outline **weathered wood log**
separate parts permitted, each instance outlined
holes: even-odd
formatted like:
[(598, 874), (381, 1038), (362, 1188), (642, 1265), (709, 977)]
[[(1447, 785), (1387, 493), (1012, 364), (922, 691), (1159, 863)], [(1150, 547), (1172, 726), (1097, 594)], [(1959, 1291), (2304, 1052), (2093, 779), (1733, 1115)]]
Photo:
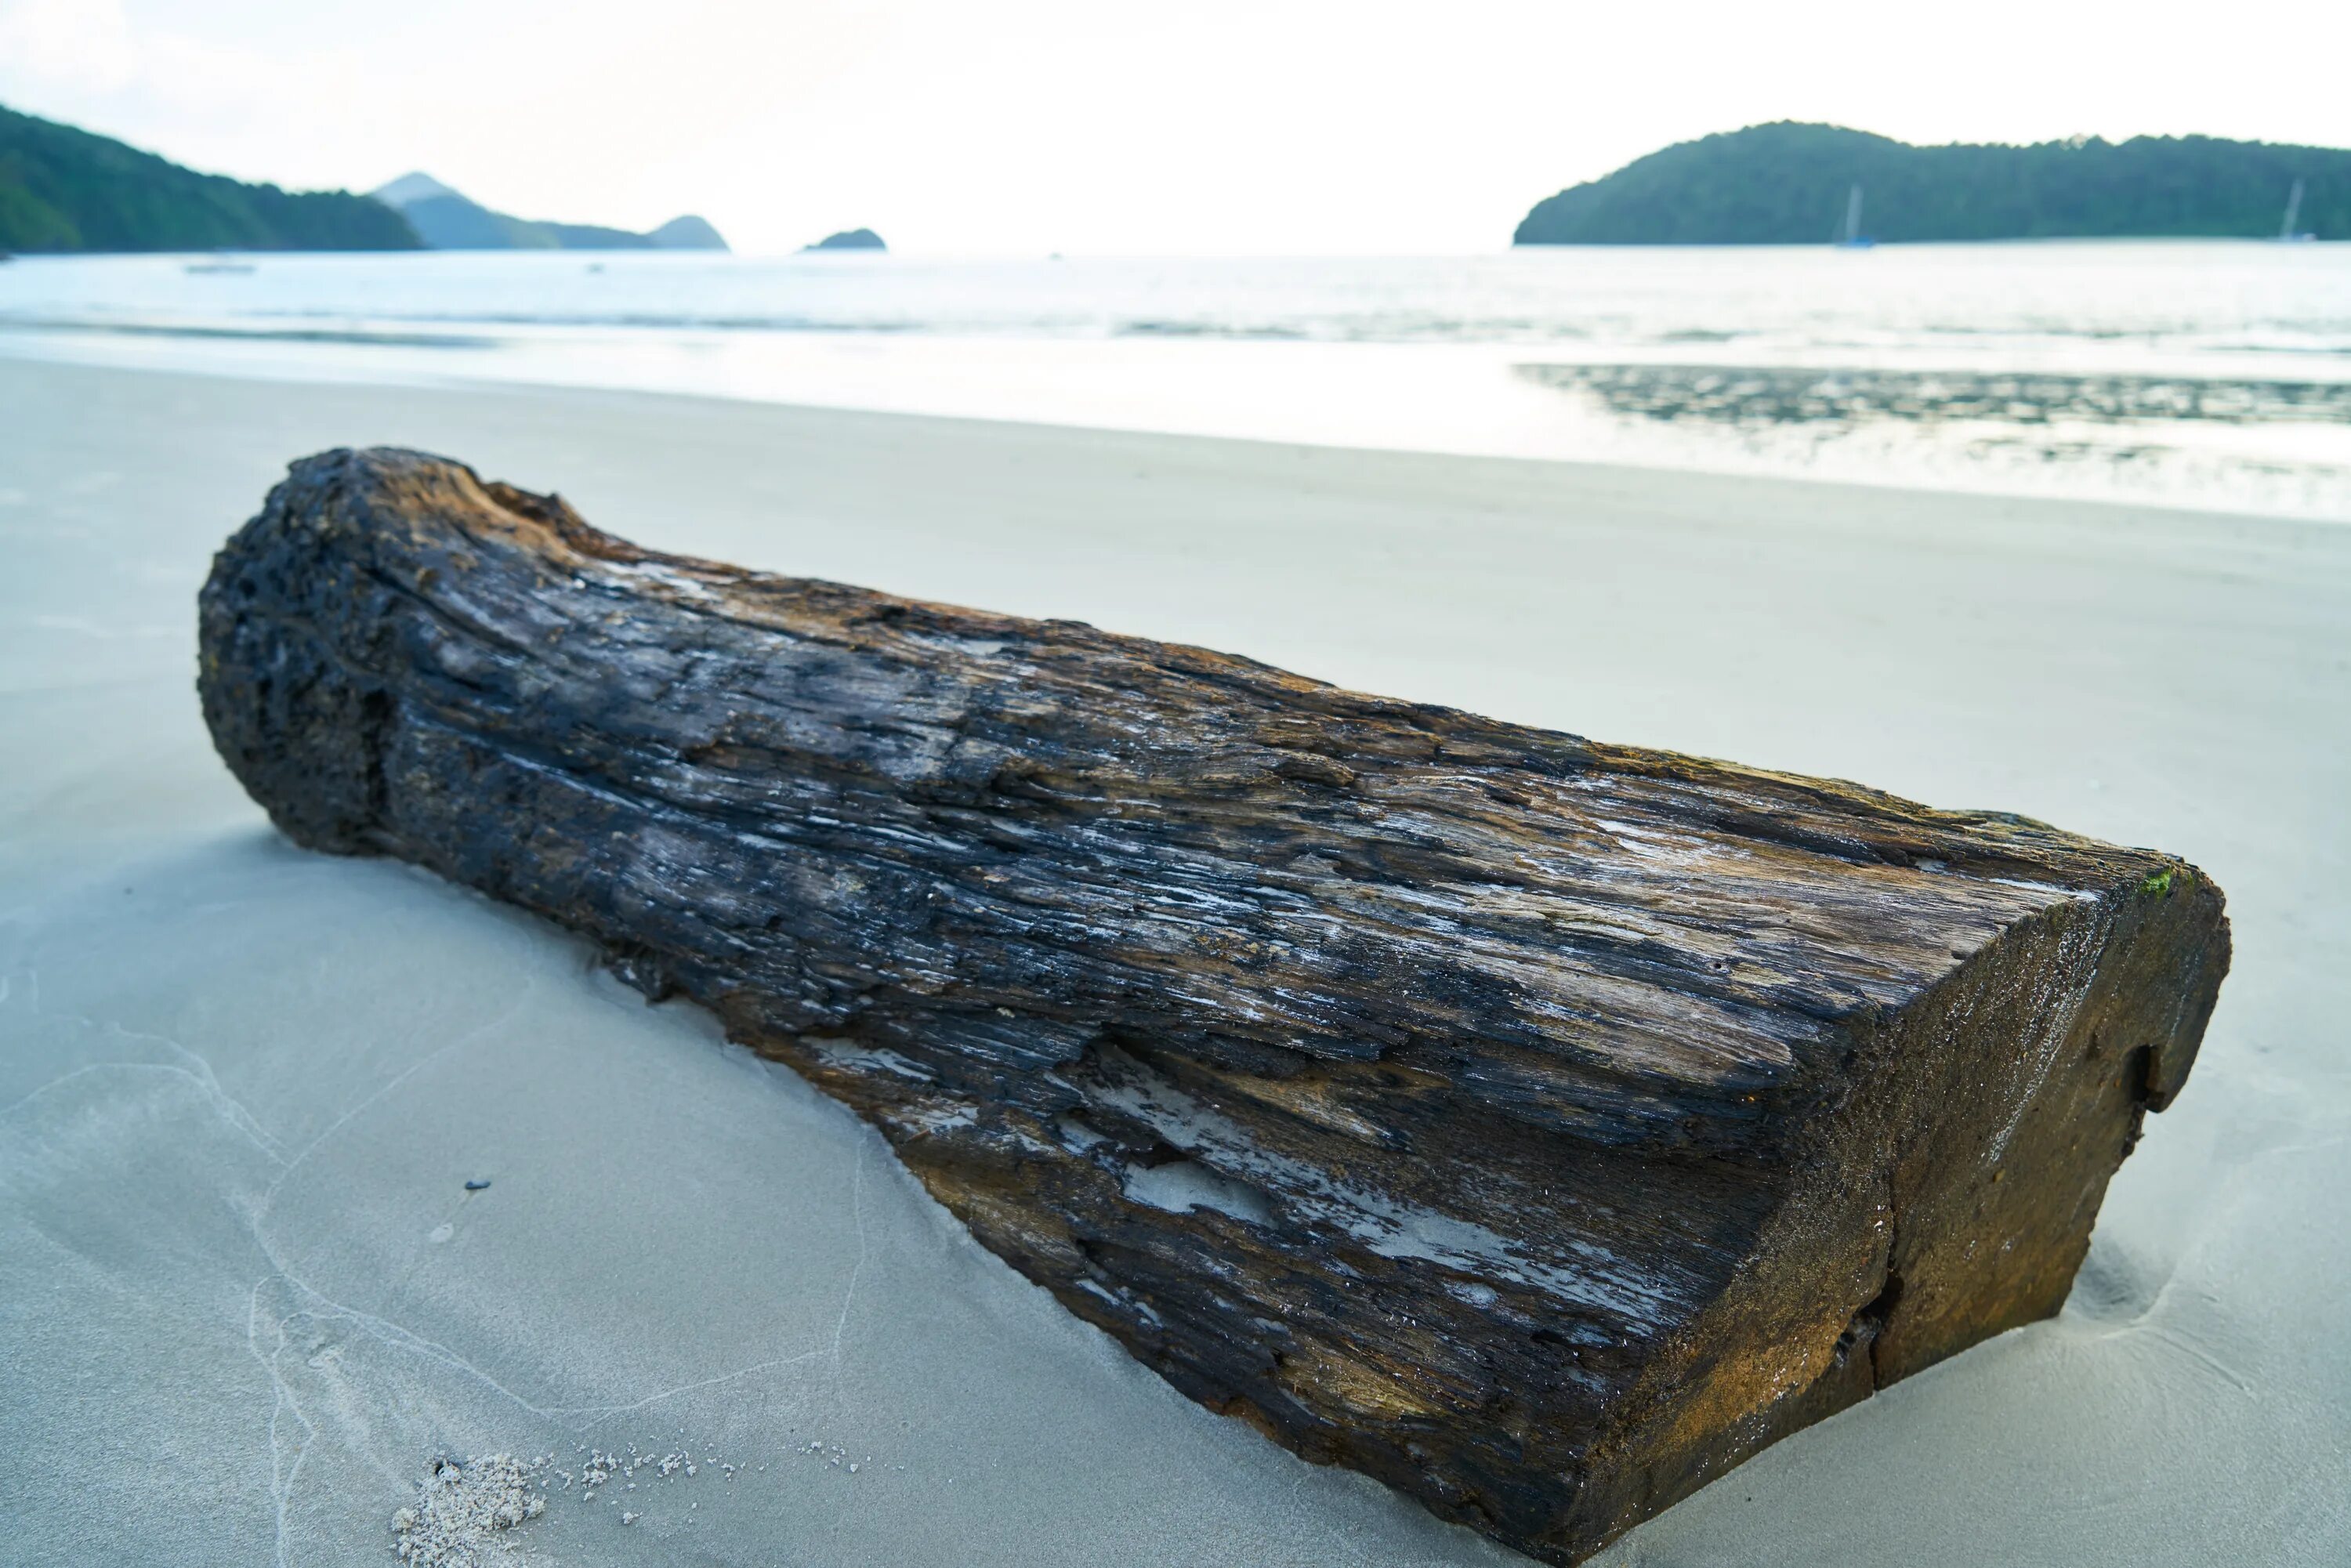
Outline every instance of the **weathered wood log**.
[(2228, 960), (2221, 896), (2189, 865), (2002, 815), (1936, 811), (1855, 787), (1643, 751), (1348, 692), (1226, 655), (651, 553), (591, 529), (566, 507), (423, 455), (369, 450), (305, 459), (221, 553), (202, 599), (202, 698), (221, 754), (287, 835), (319, 850), (399, 855), (586, 934), (649, 995), (681, 991), (868, 1118), (978, 1239), (1192, 1396), (1315, 1459), (1353, 1465), (1516, 1548), (1569, 1563), (1776, 1439), (1986, 1336), (2055, 1312), (2067, 1293), (2110, 1174), (2188, 1073)]

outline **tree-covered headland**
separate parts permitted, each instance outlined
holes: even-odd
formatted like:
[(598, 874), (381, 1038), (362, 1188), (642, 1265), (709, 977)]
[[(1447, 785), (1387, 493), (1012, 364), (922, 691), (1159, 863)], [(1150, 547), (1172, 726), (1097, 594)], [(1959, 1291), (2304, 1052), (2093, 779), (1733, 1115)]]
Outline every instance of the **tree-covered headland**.
[(1962, 144), (1919, 146), (1836, 126), (1778, 121), (1671, 146), (1538, 203), (1515, 231), (1516, 244), (1811, 244), (1842, 238), (1854, 186), (1863, 190), (1860, 234), (1882, 242), (2077, 237), (2275, 237), (2296, 181), (2304, 187), (2294, 228), (2321, 239), (2351, 239), (2351, 152), (2199, 137), (2139, 137), (2117, 143), (2089, 138), (2028, 145)]

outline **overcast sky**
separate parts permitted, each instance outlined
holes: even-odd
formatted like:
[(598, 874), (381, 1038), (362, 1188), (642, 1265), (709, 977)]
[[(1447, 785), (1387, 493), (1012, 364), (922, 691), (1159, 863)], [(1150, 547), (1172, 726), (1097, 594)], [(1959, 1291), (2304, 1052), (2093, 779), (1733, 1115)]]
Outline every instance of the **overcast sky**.
[(291, 185), (369, 187), (416, 168), (520, 215), (643, 227), (695, 210), (746, 250), (789, 249), (835, 227), (872, 225), (899, 249), (933, 253), (1432, 253), (1497, 247), (1533, 200), (1671, 141), (1769, 119), (1827, 120), (1920, 141), (2189, 132), (2351, 145), (2351, 3), (2101, 4), (1971, 0), (1941, 4), (1641, 4), (1206, 0), (1144, 6), (1113, 0), (0, 0), (0, 103), (114, 135), (201, 168)]

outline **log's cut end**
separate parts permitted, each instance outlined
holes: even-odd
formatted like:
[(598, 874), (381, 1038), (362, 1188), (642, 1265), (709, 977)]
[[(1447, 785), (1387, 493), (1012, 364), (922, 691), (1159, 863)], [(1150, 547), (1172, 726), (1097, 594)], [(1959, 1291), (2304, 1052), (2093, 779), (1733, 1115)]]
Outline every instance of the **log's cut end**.
[(1571, 1563), (1782, 1435), (2064, 1301), (2113, 1170), (2186, 1078), (2229, 960), (2221, 895), (2192, 866), (2000, 814), (1941, 812), (1856, 787), (1644, 751), (1344, 691), (1231, 656), (653, 553), (597, 532), (565, 507), (418, 454), (377, 450), (306, 458), (222, 552), (202, 599), (201, 695), (221, 755), (287, 834), (317, 849), (399, 855), (585, 933), (649, 995), (684, 994), (861, 1113), (984, 1243), (1188, 1393), (1314, 1459), (1353, 1465), (1520, 1550)]

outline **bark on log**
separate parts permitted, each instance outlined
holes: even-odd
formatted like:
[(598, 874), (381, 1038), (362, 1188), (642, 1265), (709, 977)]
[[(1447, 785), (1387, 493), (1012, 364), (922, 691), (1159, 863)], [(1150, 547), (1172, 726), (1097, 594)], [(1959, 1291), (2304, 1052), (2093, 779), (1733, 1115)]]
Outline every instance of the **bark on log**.
[(1856, 787), (1622, 747), (1337, 689), (1236, 657), (651, 553), (591, 529), (566, 507), (422, 455), (376, 449), (307, 458), (221, 553), (202, 599), (201, 695), (220, 753), (288, 836), (321, 851), (398, 855), (589, 935), (641, 989), (688, 995), (876, 1124), (928, 1188), (990, 1248), (1193, 1396), (1315, 1459), (1352, 1465), (1519, 1549), (1571, 1563), (1780, 1437), (1987, 1336), (2058, 1310), (2111, 1173), (2187, 1075), (2229, 958), (2221, 896), (2190, 866), (1999, 814), (1939, 812)]

